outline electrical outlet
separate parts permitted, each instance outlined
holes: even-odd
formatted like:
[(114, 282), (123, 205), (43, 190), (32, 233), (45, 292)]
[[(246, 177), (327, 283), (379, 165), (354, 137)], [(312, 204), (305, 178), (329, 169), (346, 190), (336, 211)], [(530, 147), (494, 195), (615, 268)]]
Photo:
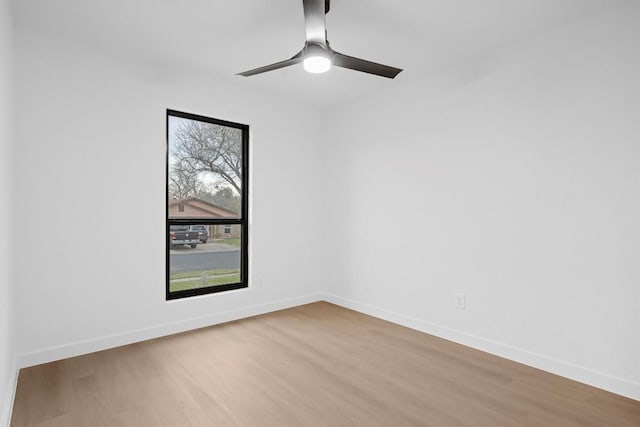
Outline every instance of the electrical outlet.
[(457, 293), (455, 297), (455, 304), (458, 309), (465, 309), (466, 307), (466, 297), (464, 293)]
[(260, 288), (264, 286), (264, 281), (262, 276), (261, 276), (257, 278), (256, 283), (256, 287), (258, 287)]

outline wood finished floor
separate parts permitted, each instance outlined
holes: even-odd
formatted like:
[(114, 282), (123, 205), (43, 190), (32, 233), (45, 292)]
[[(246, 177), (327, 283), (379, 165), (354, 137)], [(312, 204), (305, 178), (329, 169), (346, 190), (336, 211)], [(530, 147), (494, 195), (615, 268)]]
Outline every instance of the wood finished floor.
[(315, 303), (265, 315), (24, 369), (20, 372), (11, 426), (434, 426), (520, 426), (563, 427), (640, 426), (640, 402), (625, 398), (425, 334), (326, 303)]

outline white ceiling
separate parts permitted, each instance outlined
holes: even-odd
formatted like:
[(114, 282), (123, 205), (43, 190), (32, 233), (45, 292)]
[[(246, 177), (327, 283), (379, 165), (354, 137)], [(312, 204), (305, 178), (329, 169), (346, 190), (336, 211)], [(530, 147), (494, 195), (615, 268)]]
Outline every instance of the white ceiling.
[(274, 93), (322, 108), (329, 108), (417, 77), (444, 66), (509, 45), (563, 24), (623, 3), (628, 0), (332, 0), (327, 20), (328, 39), (334, 49), (346, 54), (405, 69), (394, 81), (335, 67), (325, 75), (312, 75), (303, 71), (301, 65), (247, 78), (233, 74), (289, 58), (303, 47), (305, 34), (301, 0), (13, 0), (15, 25), (33, 27), (81, 39), (108, 49), (115, 49), (148, 62), (201, 70), (218, 79), (228, 79), (249, 88)]

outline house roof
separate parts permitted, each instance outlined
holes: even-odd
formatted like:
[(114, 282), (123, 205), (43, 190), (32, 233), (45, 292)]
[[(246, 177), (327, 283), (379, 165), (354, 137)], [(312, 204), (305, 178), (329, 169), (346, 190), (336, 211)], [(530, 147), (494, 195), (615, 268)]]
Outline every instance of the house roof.
[(169, 207), (175, 206), (180, 204), (189, 205), (203, 211), (203, 215), (209, 216), (222, 217), (237, 217), (238, 213), (232, 211), (198, 198), (192, 197), (193, 198), (179, 199), (175, 199), (169, 202)]

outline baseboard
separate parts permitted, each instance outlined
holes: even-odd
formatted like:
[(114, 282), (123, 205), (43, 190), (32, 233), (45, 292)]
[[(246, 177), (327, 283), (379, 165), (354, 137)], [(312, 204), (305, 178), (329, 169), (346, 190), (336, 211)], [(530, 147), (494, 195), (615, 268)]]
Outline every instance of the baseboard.
[(0, 426), (4, 426), (9, 427), (10, 425), (12, 415), (13, 405), (15, 399), (15, 395), (19, 370), (16, 357), (14, 358), (10, 372), (10, 376), (5, 387), (5, 392), (3, 395), (3, 400), (0, 407)]
[(640, 384), (600, 372), (549, 357), (526, 350), (439, 325), (420, 319), (408, 316), (331, 294), (325, 295), (325, 300), (334, 304), (378, 318), (423, 332), (492, 354), (542, 370), (636, 400), (640, 400)]
[(22, 368), (90, 353), (129, 344), (187, 331), (244, 318), (323, 300), (323, 294), (312, 294), (304, 296), (275, 301), (193, 318), (142, 329), (134, 330), (118, 334), (46, 348), (35, 352), (21, 353), (17, 355), (17, 367)]

